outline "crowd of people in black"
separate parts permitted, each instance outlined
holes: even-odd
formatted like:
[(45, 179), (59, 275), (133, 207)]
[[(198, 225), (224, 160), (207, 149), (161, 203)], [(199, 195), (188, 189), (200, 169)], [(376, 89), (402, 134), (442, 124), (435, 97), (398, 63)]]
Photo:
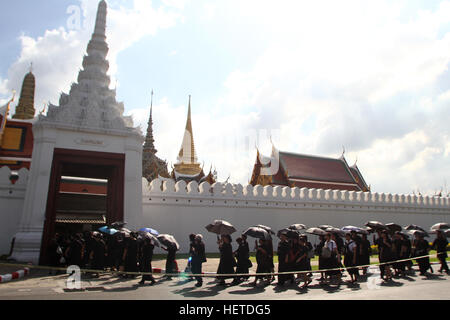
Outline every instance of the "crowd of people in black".
[[(319, 236), (319, 243), (313, 246), (305, 234), (292, 231), (286, 231), (279, 234), (280, 241), (276, 252), (274, 252), (272, 238), (255, 240), (256, 276), (253, 285), (257, 285), (259, 280), (268, 284), (275, 281), (275, 272), (274, 255), (278, 255), (278, 278), (277, 285), (282, 286), (286, 283), (303, 283), (301, 287), (305, 289), (312, 281), (311, 259), (318, 255), (318, 269), (323, 271), (318, 281), (323, 282), (336, 280), (340, 284), (342, 275), (346, 271), (350, 277), (350, 283), (356, 283), (361, 275), (366, 275), (372, 252), (372, 247), (367, 235), (353, 231), (346, 233), (344, 238), (337, 233), (329, 232)], [(98, 272), (91, 272), (91, 276), (96, 277), (104, 270), (121, 271), (135, 273), (130, 275), (125, 273), (120, 276), (135, 278), (139, 272), (151, 273), (153, 253), (155, 244), (151, 238), (143, 238), (133, 232), (126, 236), (120, 234), (112, 236), (96, 232), (86, 232), (69, 236), (56, 234), (48, 249), (49, 265), (57, 267), (77, 265), (82, 269), (98, 270)], [(383, 280), (389, 281), (394, 277), (404, 277), (412, 271), (412, 258), (418, 262), (420, 276), (433, 271), (428, 254), (431, 249), (435, 249), (440, 263), (440, 272), (450, 273), (446, 262), (448, 241), (443, 231), (436, 231), (436, 238), (431, 246), (421, 233), (415, 234), (413, 241), (403, 232), (392, 233), (379, 229), (373, 236), (373, 242), (378, 252), (380, 275)], [(226, 279), (233, 279), (232, 284), (239, 284), (249, 279), (249, 271), (253, 266), (250, 256), (250, 247), (245, 234), (236, 239), (237, 249), (233, 251), (231, 235), (221, 235), (217, 242), (220, 253), (220, 259), (217, 271), (217, 278), (219, 285), (224, 285)], [(202, 275), (202, 264), (207, 261), (203, 236), (199, 234), (190, 234), (189, 239), (189, 264), (186, 270), (195, 275)], [(171, 275), (179, 271), (176, 259), (177, 248), (173, 246), (161, 247), (167, 251), (165, 271), (167, 280), (173, 279)], [(139, 283), (144, 284), (147, 280), (154, 284), (156, 279), (151, 275), (144, 275)], [(203, 277), (195, 276), (197, 286), (203, 286)]]

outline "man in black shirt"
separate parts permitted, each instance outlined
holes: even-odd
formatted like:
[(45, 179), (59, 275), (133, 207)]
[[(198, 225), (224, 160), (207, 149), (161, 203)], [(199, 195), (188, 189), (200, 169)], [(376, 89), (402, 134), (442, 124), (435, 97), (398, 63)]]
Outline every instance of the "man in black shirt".
[[(288, 272), (289, 270), (289, 257), (290, 245), (288, 241), (287, 242), (287, 237), (285, 233), (280, 234), (280, 240), (277, 251), (279, 263), (278, 272)], [(277, 285), (282, 286), (287, 281), (293, 281), (294, 277), (293, 275), (278, 275), (278, 281)]]
[(444, 234), (441, 230), (437, 230), (437, 237), (434, 241), (432, 247), (434, 249), (437, 251), (437, 256), (440, 262), (441, 266), (439, 270), (439, 272), (445, 271), (448, 275), (449, 273), (449, 268), (446, 262), (447, 254), (447, 248), (448, 242)]

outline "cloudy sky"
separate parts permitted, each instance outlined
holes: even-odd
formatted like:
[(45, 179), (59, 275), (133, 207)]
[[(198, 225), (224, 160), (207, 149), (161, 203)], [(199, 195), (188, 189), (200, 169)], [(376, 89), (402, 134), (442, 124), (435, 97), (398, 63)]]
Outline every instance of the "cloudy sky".
[[(344, 147), (347, 161), (352, 164), (356, 161), (371, 189), (377, 192), (434, 194), (442, 189), (450, 191), (450, 18), (450, 1), (411, 0), (397, 1), (341, 1), (195, 0), (109, 0), (108, 25), (109, 60), (112, 88), (117, 84), (118, 100), (125, 102), (126, 114), (133, 115), (135, 124), (145, 131), (149, 113), (150, 93), (154, 89), (154, 130), (158, 155), (173, 164), (181, 144), (186, 116), (188, 95), (192, 95), (194, 137), (199, 158), (207, 171), (211, 165), (217, 168), (219, 179), (245, 183), (249, 180), (256, 153), (255, 144), (265, 154), (271, 153), (270, 136), (278, 149), (292, 152), (339, 157)], [(57, 104), (60, 92), (66, 92), (77, 76), (94, 24), (97, 0), (18, 0), (0, 2), (0, 102), (4, 104), (13, 88), (18, 91), (31, 62), (37, 79), (36, 108), (40, 111), (48, 101)]]

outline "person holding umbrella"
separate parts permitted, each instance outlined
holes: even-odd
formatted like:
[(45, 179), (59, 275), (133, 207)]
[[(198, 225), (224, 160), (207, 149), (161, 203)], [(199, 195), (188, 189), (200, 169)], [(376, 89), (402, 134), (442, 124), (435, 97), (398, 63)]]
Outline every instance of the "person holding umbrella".
[[(430, 249), (430, 247), (428, 243), (429, 242), (424, 239), (425, 234), (419, 231), (414, 233), (415, 239), (413, 244), (414, 250), (414, 256), (417, 257), (423, 256), (427, 255)], [(428, 270), (429, 268), (432, 274), (433, 270), (431, 266), (430, 261), (428, 256), (425, 257), (416, 259), (417, 262), (419, 266), (420, 275), (424, 276)]]
[[(202, 264), (207, 261), (205, 251), (205, 246), (203, 242), (203, 237), (201, 234), (197, 234), (194, 238), (194, 242), (192, 248), (192, 254), (191, 269), (193, 274), (198, 274), (196, 275), (202, 274)], [(197, 281), (197, 282), (195, 286), (198, 287), (202, 286), (203, 282), (203, 277), (199, 276), (194, 277)]]
[[(151, 265), (153, 255), (154, 247), (155, 247), (153, 243), (152, 242), (151, 238), (147, 237), (145, 237), (140, 251), (140, 263), (141, 271), (147, 273), (152, 273), (152, 263)], [(151, 281), (151, 285), (152, 285), (156, 282), (152, 274), (148, 275), (143, 275), (141, 280), (138, 284), (144, 285), (146, 280), (147, 281)]]
[[(256, 259), (257, 265), (256, 273), (269, 273), (270, 271), (269, 253), (269, 249), (266, 242), (262, 239), (259, 239), (259, 245), (257, 240), (255, 240)], [(258, 281), (259, 280), (264, 278), (264, 276), (256, 276), (253, 285), (256, 286)]]
[[(106, 244), (105, 243), (102, 238), (102, 235), (98, 232), (93, 232), (94, 239), (92, 243), (92, 250), (90, 254), (90, 258), (92, 261), (92, 269), (102, 271), (104, 270), (105, 263), (105, 259), (107, 252)], [(95, 273), (91, 276), (99, 278), (99, 273)]]
[[(220, 254), (220, 259), (217, 274), (233, 274), (235, 273), (234, 269), (236, 262), (233, 255), (232, 246), (231, 241), (232, 243), (232, 237), (228, 234), (223, 234), (218, 242)], [(225, 285), (225, 279), (234, 276), (218, 276), (217, 278), (219, 281), (219, 285)]]
[(378, 246), (380, 253), (380, 262), (383, 263), (381, 266), (384, 270), (384, 276), (385, 274), (384, 280), (392, 280), (391, 266), (392, 265), (387, 262), (391, 262), (393, 259), (393, 246), (387, 230), (383, 230), (381, 233), (381, 241), (379, 241), (379, 246)]
[[(138, 249), (137, 234), (133, 232), (131, 232), (129, 238), (127, 238), (127, 241), (125, 249), (123, 253), (123, 258), (125, 270), (125, 272), (138, 272), (138, 264), (137, 266), (138, 258)], [(128, 277), (132, 278), (135, 278), (135, 275), (129, 275), (127, 274), (123, 277), (128, 278)]]
[[(250, 254), (249, 253), (249, 248), (248, 244), (243, 238), (247, 236), (243, 235), (242, 236), (236, 239), (236, 241), (238, 244), (238, 248), (234, 253), (235, 258), (236, 256), (237, 264), (236, 273), (239, 274), (248, 274), (249, 272), (249, 268), (252, 267), (252, 263), (249, 258)], [(241, 276), (240, 277), (236, 277), (232, 283), (237, 284), (241, 282), (246, 278)]]
[(342, 268), (342, 269), (338, 271), (340, 276), (342, 276), (344, 266), (341, 258), (344, 252), (344, 241), (337, 232), (331, 232), (331, 239), (336, 243), (337, 251), (336, 259), (337, 261), (337, 267)]
[[(279, 262), (278, 267), (278, 271), (279, 273), (286, 272), (290, 271), (289, 264), (289, 257), (290, 245), (287, 238), (287, 232), (281, 232), (279, 236), (280, 237), (280, 241), (278, 247), (277, 253)], [(278, 281), (277, 285), (279, 286), (283, 286), (286, 281), (289, 281), (293, 282), (294, 280), (293, 276), (294, 275), (291, 274), (287, 275), (278, 275)]]
[(446, 259), (448, 257), (447, 252), (447, 248), (448, 242), (446, 237), (443, 231), (441, 230), (436, 230), (437, 237), (436, 238), (433, 243), (432, 248), (436, 250), (437, 252), (437, 256), (440, 262), (440, 267), (439, 272), (445, 271), (448, 275), (450, 273), (449, 268), (447, 264)]
[(352, 238), (350, 233), (346, 233), (346, 240), (344, 246), (344, 264), (351, 278), (351, 282), (352, 284), (356, 282), (357, 282), (357, 278), (359, 274), (358, 268), (355, 266), (358, 266), (358, 260), (357, 262), (358, 254), (358, 247), (356, 243)]
[[(412, 244), (407, 234), (401, 233), (402, 239), (402, 259), (407, 259), (411, 257), (412, 249)], [(412, 268), (413, 264), (411, 260), (404, 261), (405, 269), (407, 268), (409, 272), (412, 272), (413, 270)], [(406, 269), (405, 272), (406, 274)]]
[[(321, 254), (323, 248), (325, 243), (325, 236), (323, 235), (319, 235), (319, 242), (317, 245), (315, 250), (317, 255), (318, 255), (318, 266), (319, 270), (323, 270), (324, 268), (324, 259)], [(325, 280), (325, 273), (323, 272), (321, 272), (321, 277), (318, 279), (321, 281)]]
[[(373, 237), (373, 241), (374, 245), (376, 245), (378, 249), (378, 259), (380, 263), (382, 262), (381, 255), (381, 249), (383, 245), (382, 233), (383, 229), (381, 228), (377, 228), (375, 229), (378, 237), (376, 237), (374, 233)], [(385, 265), (379, 265), (380, 273), (380, 278), (384, 279), (385, 271)]]
[(295, 262), (296, 267), (296, 271), (303, 271), (302, 273), (298, 274), (298, 279), (301, 277), (304, 283), (301, 287), (302, 289), (307, 287), (312, 281), (308, 276), (308, 274), (304, 271), (308, 271), (308, 249), (305, 238), (300, 236), (299, 241), (299, 247), (298, 245), (299, 252), (298, 257)]
[[(367, 234), (363, 233), (359, 249), (360, 250), (359, 255), (360, 259), (359, 263), (364, 266), (369, 265), (370, 265), (371, 247), (370, 241), (367, 238)], [(363, 272), (363, 276), (367, 274), (368, 267), (364, 267), (362, 268)]]
[[(339, 265), (338, 258), (339, 252), (336, 243), (332, 238), (332, 234), (328, 231), (325, 236), (325, 242), (321, 254), (323, 258), (323, 267), (326, 269), (336, 269)], [(340, 270), (332, 270), (325, 272), (325, 277), (330, 277), (337, 276), (339, 284), (341, 281), (341, 274)]]
[[(400, 232), (399, 231), (395, 231), (394, 235), (393, 244), (393, 260), (402, 260), (403, 248), (403, 239)], [(393, 265), (394, 271), (394, 275), (397, 276), (405, 276), (405, 263), (403, 262), (395, 262)]]
[(161, 246), (163, 250), (167, 251), (165, 270), (166, 275), (165, 276), (167, 280), (172, 280), (172, 278), (171, 274), (173, 274), (176, 268), (176, 253), (177, 249), (175, 245), (167, 245), (167, 247)]

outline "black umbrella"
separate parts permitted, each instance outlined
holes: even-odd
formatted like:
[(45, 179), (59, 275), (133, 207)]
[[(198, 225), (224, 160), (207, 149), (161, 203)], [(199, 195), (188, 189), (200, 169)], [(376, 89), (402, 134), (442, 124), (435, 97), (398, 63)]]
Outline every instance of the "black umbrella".
[(346, 232), (350, 232), (353, 231), (360, 234), (364, 234), (368, 235), (370, 233), (366, 230), (358, 227), (352, 226), (346, 226), (341, 229), (341, 230)]
[(261, 228), (265, 230), (271, 234), (275, 235), (275, 233), (270, 227), (263, 225), (256, 225), (255, 227)]
[(320, 228), (311, 227), (313, 228), (308, 228), (305, 232), (309, 234), (318, 235), (320, 236), (321, 235), (323, 236), (327, 234), (328, 233)]
[(445, 230), (450, 229), (450, 224), (446, 223), (438, 223), (434, 224), (431, 228), (431, 230)]
[(232, 224), (224, 220), (215, 220), (213, 223), (206, 226), (207, 231), (220, 235), (229, 235), (235, 232), (236, 232), (236, 230)]
[(409, 229), (408, 234), (415, 236), (416, 234), (423, 235), (425, 237), (429, 237), (429, 234), (426, 232), (419, 230), (410, 230)]
[(111, 225), (112, 228), (119, 229), (125, 226), (128, 223), (121, 221), (115, 221), (117, 222), (113, 222)]
[(272, 239), (271, 238), (269, 232), (262, 228), (258, 227), (251, 227), (249, 228), (243, 232), (244, 235), (259, 239), (266, 240)]
[(289, 226), (288, 229), (294, 230), (298, 231), (306, 229), (306, 226), (303, 224), (293, 224)]
[(409, 225), (404, 228), (407, 230), (419, 230), (425, 232), (427, 231), (423, 228), (419, 226), (412, 224)]
[(317, 227), (323, 230), (324, 230), (328, 228), (335, 228), (333, 226), (329, 225), (321, 225)]
[(382, 223), (378, 221), (370, 221), (366, 223), (365, 226), (367, 226), (375, 230), (382, 229), (386, 229), (386, 226)]
[(166, 246), (167, 247), (173, 247), (177, 249), (175, 250), (179, 250), (180, 248), (179, 244), (173, 236), (168, 234), (161, 234), (157, 236), (157, 238), (161, 244)]
[(288, 230), (286, 234), (288, 238), (293, 239), (298, 239), (300, 234), (299, 233), (298, 231), (289, 229)]
[(343, 237), (344, 236), (346, 235), (346, 232), (338, 228), (333, 227), (325, 229), (326, 232), (334, 233), (335, 234)]
[(399, 225), (394, 223), (389, 223), (385, 225), (391, 233), (395, 233), (396, 231), (400, 232), (402, 229), (403, 228)]
[(277, 237), (279, 237), (280, 239), (281, 235), (281, 234), (285, 234), (287, 237), (288, 232), (292, 232), (293, 231), (287, 228), (284, 228), (280, 230), (277, 233)]

